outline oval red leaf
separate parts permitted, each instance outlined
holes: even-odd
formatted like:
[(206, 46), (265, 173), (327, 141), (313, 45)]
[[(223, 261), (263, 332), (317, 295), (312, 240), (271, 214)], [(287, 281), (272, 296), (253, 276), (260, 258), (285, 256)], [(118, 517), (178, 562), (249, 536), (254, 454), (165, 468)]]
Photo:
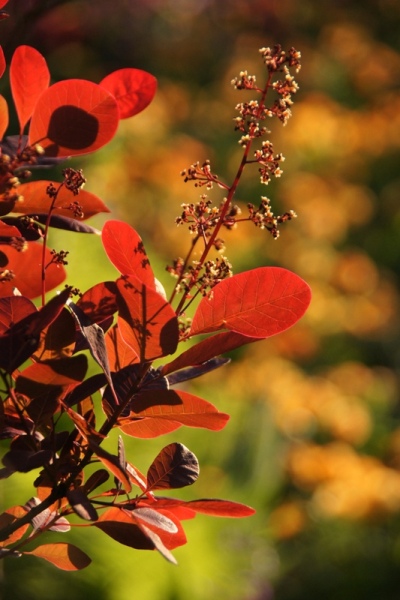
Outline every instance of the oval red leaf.
[(190, 336), (202, 333), (207, 333), (223, 329), (228, 329), (247, 336), (263, 339), (284, 331), (297, 322), (303, 315), (308, 307), (311, 300), (311, 289), (300, 277), (285, 269), (277, 267), (263, 267), (241, 273), (223, 281), (214, 287), (211, 297), (206, 297), (202, 299), (195, 314), (190, 332)]
[(80, 570), (86, 567), (91, 563), (91, 559), (82, 551), (74, 545), (66, 543), (54, 543), (52, 544), (44, 544), (29, 552), (24, 552), (24, 554), (33, 555), (44, 559), (60, 569), (68, 571), (73, 571)]
[[(6, 268), (14, 273), (14, 278), (9, 281), (5, 281), (0, 287), (0, 297), (13, 295), (14, 288), (17, 288), (22, 295), (28, 298), (34, 298), (40, 296), (42, 291), (41, 270), (43, 248), (41, 243), (29, 242), (26, 252), (20, 252), (9, 246), (3, 246), (2, 251), (7, 257), (7, 263)], [(45, 264), (49, 265), (46, 270), (46, 291), (50, 291), (62, 283), (66, 278), (66, 272), (62, 265), (50, 264), (53, 257), (49, 249), (46, 247), (45, 260)]]
[[(3, 75), (6, 67), (6, 62), (4, 54), (4, 52), (1, 46), (0, 47), (0, 78)], [(0, 2), (0, 8), (2, 7)]]
[(48, 88), (50, 80), (50, 75), (46, 61), (42, 55), (35, 49), (29, 46), (22, 45), (17, 47), (13, 55), (10, 66), (10, 81), (12, 93), (20, 126), (20, 134), (22, 135), (25, 127), (32, 115), (38, 101), (43, 92)]
[(9, 120), (8, 106), (6, 101), (4, 97), (0, 94), (0, 139), (2, 139), (3, 138), (8, 126)]
[(109, 91), (117, 101), (120, 113), (120, 118), (123, 119), (133, 116), (144, 110), (151, 102), (155, 94), (157, 87), (157, 81), (155, 77), (146, 71), (132, 68), (125, 68), (113, 72), (104, 78), (99, 84)]
[(41, 144), (48, 156), (68, 156), (84, 154), (95, 151), (110, 141), (115, 135), (119, 120), (119, 112), (116, 100), (105, 88), (86, 80), (73, 79), (59, 82), (49, 87), (40, 97), (33, 114), (29, 134), (29, 144)]
[(134, 275), (143, 283), (149, 287), (155, 289), (155, 283), (154, 275), (141, 238), (138, 234), (131, 226), (124, 222), (112, 220), (105, 223), (102, 232), (102, 239), (103, 245), (109, 259), (119, 272), (123, 275)]
[(199, 464), (195, 455), (187, 447), (180, 443), (171, 443), (162, 449), (149, 468), (147, 474), (148, 490), (163, 489), (171, 489), (185, 487), (193, 484), (197, 479), (199, 475)]
[[(80, 190), (79, 194), (76, 198), (67, 188), (63, 187), (58, 192), (53, 214), (74, 218), (73, 207), (71, 206), (75, 200), (77, 200), (84, 214), (78, 220), (85, 220), (101, 212), (110, 212), (103, 202), (95, 195), (85, 190)], [(46, 193), (46, 189), (51, 184), (58, 189), (59, 182), (40, 180), (23, 184), (18, 187), (18, 194), (23, 197), (23, 201), (16, 203), (13, 212), (21, 214), (48, 214), (51, 202), (50, 198)]]

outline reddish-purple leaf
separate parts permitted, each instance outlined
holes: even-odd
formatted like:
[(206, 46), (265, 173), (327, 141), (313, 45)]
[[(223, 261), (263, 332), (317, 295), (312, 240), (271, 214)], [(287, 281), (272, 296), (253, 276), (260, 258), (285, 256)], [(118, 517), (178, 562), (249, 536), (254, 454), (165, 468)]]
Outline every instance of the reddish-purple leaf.
[(109, 479), (109, 472), (104, 469), (99, 469), (91, 474), (88, 479), (83, 485), (82, 488), (86, 494), (90, 494), (92, 491), (104, 483)]
[[(80, 219), (85, 220), (97, 214), (110, 212), (103, 202), (95, 195), (85, 190), (80, 190), (78, 197), (72, 195), (71, 191), (63, 186), (58, 193), (54, 209), (56, 215), (73, 218), (73, 204), (76, 200), (82, 209), (83, 215)], [(23, 197), (23, 201), (16, 203), (13, 212), (21, 214), (48, 214), (52, 202), (46, 192), (48, 186), (53, 185), (57, 188), (61, 185), (57, 182), (43, 180), (21, 184), (18, 188), (18, 193)]]
[(100, 323), (113, 315), (118, 309), (116, 301), (117, 288), (114, 282), (110, 282), (100, 282), (85, 292), (78, 301), (77, 305), (89, 318), (92, 323)]
[(7, 129), (9, 122), (9, 117), (8, 106), (7, 102), (4, 97), (0, 94), (0, 140), (3, 139), (5, 133)]
[(69, 571), (73, 571), (80, 570), (86, 567), (91, 563), (91, 559), (82, 551), (77, 547), (68, 543), (55, 543), (51, 544), (44, 544), (29, 552), (24, 551), (24, 554), (34, 555), (35, 556), (46, 560), (62, 570)]
[(247, 336), (263, 339), (281, 332), (289, 328), (301, 318), (307, 309), (311, 299), (311, 292), (309, 287), (300, 277), (285, 269), (277, 267), (262, 267), (241, 273), (223, 281), (214, 287), (211, 297), (204, 297), (198, 307), (193, 320), (190, 332), (190, 336), (202, 333), (208, 333), (223, 329), (228, 329)]
[(142, 240), (135, 230), (129, 225), (120, 221), (107, 221), (104, 226), (102, 232), (102, 239), (103, 245), (109, 259), (119, 272), (123, 275), (134, 275), (144, 284), (150, 288), (155, 289), (155, 280)]
[(43, 92), (48, 88), (50, 80), (50, 74), (44, 57), (35, 49), (29, 46), (23, 45), (16, 48), (11, 61), (10, 70), (10, 79), (11, 89), (20, 125), (20, 133), (22, 136), (25, 126), (31, 117), (39, 99)]
[(260, 338), (254, 338), (230, 331), (208, 337), (190, 348), (184, 352), (171, 362), (162, 367), (162, 375), (164, 376), (189, 366), (201, 365), (207, 361), (217, 356), (235, 349), (243, 345), (257, 341), (260, 341)]
[(65, 156), (78, 155), (92, 152), (100, 148), (110, 141), (115, 135), (119, 120), (119, 112), (116, 100), (105, 88), (85, 80), (71, 79), (56, 83), (48, 88), (41, 96), (35, 108), (32, 118), (29, 134), (29, 144), (40, 144), (45, 150), (46, 156)]
[(120, 418), (119, 425), (123, 432), (130, 436), (143, 438), (154, 437), (173, 431), (182, 425), (219, 431), (226, 425), (229, 418), (227, 414), (219, 412), (212, 404), (198, 397), (183, 391), (163, 390), (153, 390), (139, 393), (134, 399), (129, 418)]
[(120, 118), (123, 119), (133, 116), (144, 110), (151, 102), (155, 94), (157, 87), (157, 81), (155, 77), (146, 71), (132, 68), (125, 68), (113, 72), (105, 77), (99, 84), (109, 91), (117, 101), (120, 113)]
[(71, 507), (77, 515), (83, 519), (90, 521), (97, 521), (98, 517), (97, 512), (92, 503), (88, 499), (86, 494), (82, 488), (78, 488), (76, 489), (72, 489), (67, 492), (67, 498)]
[(116, 281), (118, 291), (117, 300), (119, 315), (119, 325), (122, 337), (140, 357), (141, 361), (150, 360), (171, 354), (175, 351), (178, 343), (179, 333), (178, 322), (173, 308), (159, 293), (143, 284), (137, 277), (131, 275), (122, 277)]
[(149, 468), (147, 474), (148, 490), (163, 489), (171, 489), (185, 487), (191, 485), (197, 480), (199, 473), (199, 464), (195, 455), (186, 447), (182, 444), (178, 443), (172, 443), (162, 449)]

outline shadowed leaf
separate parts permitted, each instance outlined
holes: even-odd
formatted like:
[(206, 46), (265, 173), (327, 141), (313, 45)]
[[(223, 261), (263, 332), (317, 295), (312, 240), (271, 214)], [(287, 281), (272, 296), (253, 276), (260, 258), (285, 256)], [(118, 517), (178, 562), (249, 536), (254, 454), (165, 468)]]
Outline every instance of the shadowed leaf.
[(1, 94), (0, 96), (0, 139), (2, 139), (3, 138), (8, 126), (9, 122), (9, 114), (7, 101), (5, 99)]
[(40, 144), (45, 150), (47, 156), (63, 156), (78, 155), (95, 151), (110, 141), (115, 135), (119, 120), (119, 114), (117, 102), (107, 90), (98, 85), (88, 81), (77, 79), (69, 79), (50, 86), (41, 96), (35, 108), (32, 118), (29, 134), (29, 144)]
[(148, 488), (152, 490), (159, 489), (171, 489), (185, 487), (194, 483), (198, 477), (199, 473), (199, 464), (195, 455), (187, 448), (183, 444), (177, 443), (172, 443), (167, 446), (160, 452), (151, 465), (147, 473)]
[(97, 512), (85, 493), (81, 487), (76, 489), (72, 489), (67, 492), (67, 498), (71, 507), (77, 515), (83, 519), (90, 521), (97, 521), (98, 517)]
[(91, 448), (96, 454), (99, 459), (107, 468), (121, 483), (126, 493), (130, 492), (132, 488), (125, 466), (121, 465), (118, 457), (111, 454), (105, 450), (100, 446), (96, 443), (91, 440), (90, 439), (89, 444)]
[(109, 259), (119, 272), (123, 275), (134, 275), (143, 283), (150, 288), (155, 289), (155, 282), (154, 275), (152, 270), (141, 239), (135, 230), (129, 225), (120, 221), (107, 221), (104, 226), (102, 232), (102, 239), (103, 245)]
[(24, 554), (34, 555), (35, 556), (46, 560), (62, 570), (69, 571), (73, 571), (80, 570), (86, 567), (91, 563), (91, 559), (82, 551), (77, 547), (71, 544), (65, 543), (55, 543), (53, 544), (44, 544), (29, 552), (24, 552)]

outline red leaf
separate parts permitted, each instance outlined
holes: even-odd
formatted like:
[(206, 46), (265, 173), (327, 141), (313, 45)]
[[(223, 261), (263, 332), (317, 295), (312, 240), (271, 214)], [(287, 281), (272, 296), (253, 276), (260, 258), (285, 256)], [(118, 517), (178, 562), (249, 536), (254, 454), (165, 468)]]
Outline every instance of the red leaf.
[(8, 126), (9, 122), (8, 105), (5, 99), (1, 94), (0, 97), (0, 139), (2, 139), (3, 138)]
[(149, 550), (158, 550), (165, 558), (171, 562), (176, 563), (175, 559), (162, 542), (159, 536), (134, 518), (133, 511), (128, 511), (117, 508), (111, 508), (104, 513), (94, 525), (118, 542), (125, 545), (136, 549)]
[(187, 448), (183, 444), (177, 443), (172, 443), (162, 449), (149, 468), (147, 475), (148, 489), (152, 490), (159, 489), (171, 489), (185, 487), (192, 484), (197, 480), (199, 473), (199, 464), (195, 455)]
[(132, 511), (132, 515), (137, 519), (146, 523), (146, 527), (156, 533), (157, 533), (165, 547), (170, 550), (187, 543), (187, 539), (184, 531), (177, 514), (172, 511), (158, 509), (158, 505), (153, 504), (153, 508), (144, 507), (142, 506)]
[(117, 324), (108, 330), (105, 336), (105, 340), (110, 368), (111, 372), (118, 372), (123, 368), (132, 364), (139, 362), (139, 358), (137, 354), (125, 341), (121, 335), (119, 326)]
[(119, 120), (119, 113), (117, 103), (111, 94), (100, 86), (86, 80), (73, 79), (59, 82), (49, 87), (40, 97), (33, 114), (29, 134), (29, 141), (30, 145), (39, 144), (45, 149), (47, 156), (66, 156), (83, 154), (95, 151), (110, 141), (115, 135)]
[(157, 81), (154, 76), (147, 72), (142, 70), (131, 68), (125, 68), (113, 72), (104, 78), (99, 84), (109, 91), (117, 101), (120, 113), (120, 118), (123, 119), (133, 116), (144, 110), (151, 102), (155, 94), (157, 86)]
[[(14, 288), (18, 289), (22, 296), (29, 298), (34, 298), (40, 296), (42, 291), (41, 267), (42, 263), (42, 244), (38, 242), (29, 242), (27, 249), (23, 252), (19, 252), (10, 246), (3, 246), (2, 251), (6, 256), (8, 260), (6, 268), (14, 273), (14, 278), (10, 281), (4, 281), (0, 287), (0, 297), (9, 296), (13, 295)], [(65, 269), (60, 265), (54, 264), (50, 264), (52, 257), (50, 250), (46, 247), (45, 260), (45, 264), (49, 265), (46, 270), (46, 291), (49, 291), (62, 283), (66, 277)]]
[[(0, 47), (0, 78), (3, 75), (6, 67), (6, 62), (4, 54), (4, 52), (1, 46)], [(0, 1), (0, 10), (2, 7), (2, 5)]]
[(119, 272), (123, 275), (134, 275), (144, 284), (150, 288), (155, 289), (155, 280), (142, 240), (135, 230), (129, 224), (119, 221), (107, 221), (104, 226), (102, 232), (102, 239), (103, 245), (109, 259)]
[(117, 479), (121, 482), (126, 493), (130, 492), (132, 488), (127, 472), (124, 466), (121, 465), (119, 459), (115, 456), (109, 453), (100, 446), (94, 442), (90, 440), (89, 442), (90, 446), (94, 451), (99, 459)]
[(77, 305), (89, 318), (92, 323), (100, 323), (117, 312), (118, 307), (116, 301), (117, 288), (114, 282), (102, 282), (95, 285), (84, 293), (77, 303)]
[(142, 438), (155, 437), (173, 431), (181, 425), (208, 429), (216, 431), (221, 430), (226, 424), (229, 418), (227, 414), (221, 413), (210, 403), (198, 397), (183, 391), (163, 390), (153, 390), (138, 394), (134, 399), (130, 417), (119, 419), (119, 427), (128, 435)]
[(141, 361), (152, 360), (173, 353), (177, 347), (179, 335), (178, 322), (174, 311), (170, 304), (156, 291), (146, 286), (135, 276), (122, 277), (116, 281), (118, 292), (117, 301), (120, 318), (119, 324), (122, 336), (138, 355)]
[(91, 563), (91, 559), (82, 551), (74, 545), (66, 543), (54, 543), (42, 545), (35, 549), (29, 552), (24, 552), (24, 554), (33, 555), (44, 559), (60, 569), (68, 571), (73, 571), (80, 570), (86, 567)]
[[(26, 510), (21, 506), (13, 506), (0, 515), (0, 530), (10, 525), (15, 522), (19, 518), (26, 516)], [(0, 540), (0, 547), (7, 546), (16, 542), (23, 536), (29, 527), (29, 522), (18, 529), (8, 537), (4, 540)]]
[(217, 517), (238, 518), (247, 517), (255, 514), (255, 510), (247, 505), (230, 501), (217, 499), (202, 499), (186, 502), (182, 500), (167, 498), (156, 498), (157, 502), (156, 506), (159, 508), (163, 507), (169, 511), (171, 511), (176, 507), (183, 507), (193, 511)]
[(8, 2), (10, 0), (0, 0), (0, 9), (4, 7)]
[(10, 296), (8, 297), (0, 298), (0, 334), (4, 333), (19, 321), (30, 314), (36, 313), (37, 310), (34, 304), (28, 299), (22, 296)]
[(209, 360), (217, 356), (230, 351), (239, 347), (256, 341), (260, 341), (260, 338), (249, 337), (242, 334), (231, 331), (211, 336), (203, 340), (180, 355), (170, 363), (167, 364), (162, 367), (162, 375), (165, 376), (171, 373), (186, 367), (200, 365)]
[(311, 300), (311, 292), (309, 287), (300, 277), (285, 269), (277, 267), (261, 267), (234, 276), (221, 282), (213, 288), (212, 296), (203, 298), (198, 307), (193, 320), (190, 335), (213, 332), (222, 329), (228, 329), (249, 336), (262, 339), (279, 333), (289, 328), (303, 316)]
[[(47, 187), (52, 183), (57, 189), (59, 186), (59, 182), (40, 180), (23, 184), (18, 187), (18, 193), (23, 197), (23, 201), (16, 203), (13, 212), (21, 214), (48, 214), (51, 201), (46, 192)], [(75, 198), (69, 190), (63, 187), (59, 190), (55, 206), (55, 214), (57, 215), (74, 218), (73, 212), (69, 208), (74, 201), (77, 200), (82, 208), (84, 216), (78, 220), (85, 220), (93, 216), (102, 212), (110, 212), (103, 202), (95, 195), (85, 190), (80, 190), (78, 197)]]
[(10, 70), (10, 79), (11, 89), (17, 113), (20, 126), (20, 134), (22, 135), (25, 127), (32, 115), (38, 101), (43, 92), (48, 88), (50, 80), (50, 74), (44, 57), (35, 49), (29, 46), (23, 45), (16, 48), (11, 61)]
[(75, 385), (79, 382), (83, 381), (88, 367), (87, 357), (83, 354), (78, 354), (68, 358), (48, 360), (41, 362), (37, 362), (20, 372), (20, 377), (46, 385), (53, 385), (66, 386)]

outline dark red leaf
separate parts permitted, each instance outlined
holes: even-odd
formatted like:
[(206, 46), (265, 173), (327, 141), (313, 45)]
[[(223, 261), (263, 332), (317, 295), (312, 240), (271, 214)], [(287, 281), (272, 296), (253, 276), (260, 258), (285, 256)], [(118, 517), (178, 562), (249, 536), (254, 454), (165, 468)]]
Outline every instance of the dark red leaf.
[(303, 316), (311, 300), (311, 292), (309, 287), (300, 277), (285, 269), (277, 267), (261, 267), (234, 276), (221, 282), (214, 287), (212, 296), (203, 298), (198, 307), (191, 326), (190, 335), (213, 332), (222, 329), (228, 329), (251, 337), (264, 338), (274, 335), (289, 328)]
[(123, 119), (133, 116), (146, 108), (152, 100), (155, 94), (157, 86), (157, 81), (154, 76), (149, 73), (142, 70), (131, 68), (125, 68), (113, 72), (104, 78), (99, 84), (109, 91), (117, 101), (120, 113), (120, 118)]
[(37, 312), (35, 305), (28, 299), (22, 296), (10, 296), (8, 297), (0, 298), (0, 334), (4, 333), (18, 322), (29, 315)]
[[(76, 198), (67, 188), (63, 187), (59, 190), (55, 204), (55, 214), (61, 216), (73, 218), (72, 203), (76, 201), (78, 202), (84, 214), (80, 219), (85, 220), (97, 214), (110, 212), (103, 202), (95, 195), (85, 190), (80, 190), (79, 194)], [(47, 187), (52, 184), (58, 189), (60, 183), (46, 180), (41, 180), (22, 184), (18, 188), (18, 193), (23, 197), (23, 201), (17, 203), (12, 211), (21, 214), (48, 214), (50, 206), (50, 199), (46, 192)]]
[(136, 277), (131, 275), (116, 280), (118, 292), (117, 299), (118, 309), (120, 317), (119, 322), (122, 336), (138, 355), (141, 362), (148, 361), (173, 353), (176, 349), (179, 337), (178, 322), (174, 311), (170, 304), (158, 293), (145, 285)]
[(95, 489), (100, 486), (104, 483), (109, 479), (109, 472), (104, 469), (99, 469), (91, 474), (87, 481), (86, 481), (82, 487), (85, 493), (89, 494)]
[(107, 221), (104, 226), (102, 232), (102, 239), (103, 245), (109, 259), (119, 272), (123, 275), (133, 275), (150, 288), (155, 289), (155, 282), (154, 275), (141, 238), (133, 228), (126, 223), (119, 221)]
[(67, 156), (83, 154), (97, 150), (110, 141), (115, 135), (119, 120), (119, 112), (117, 103), (113, 96), (104, 88), (87, 80), (71, 79), (56, 83), (48, 88), (41, 96), (35, 108), (32, 118), (29, 134), (29, 144), (40, 144), (45, 150), (46, 156)]
[(9, 114), (7, 101), (5, 99), (1, 94), (0, 96), (0, 139), (3, 139), (5, 133), (8, 127), (9, 121)]
[(44, 544), (29, 552), (24, 551), (24, 554), (33, 555), (44, 559), (51, 563), (55, 566), (62, 570), (71, 571), (81, 570), (86, 567), (91, 563), (91, 559), (82, 551), (77, 547), (71, 544), (65, 543), (55, 543), (53, 544)]
[(231, 331), (208, 337), (190, 348), (184, 352), (171, 362), (162, 367), (162, 373), (164, 376), (189, 366), (201, 365), (205, 362), (217, 356), (235, 349), (243, 345), (255, 342), (260, 340), (260, 338), (251, 337)]
[(16, 48), (11, 61), (10, 70), (10, 79), (11, 89), (20, 125), (20, 134), (22, 135), (25, 127), (32, 115), (38, 101), (43, 92), (48, 88), (50, 80), (50, 74), (44, 57), (35, 49), (29, 46), (23, 45)]
[(83, 519), (90, 521), (97, 521), (98, 515), (93, 505), (89, 500), (85, 492), (81, 487), (76, 489), (72, 489), (67, 492), (67, 498), (70, 505), (76, 514)]
[(39, 346), (35, 354), (35, 359), (42, 361), (54, 359), (66, 358), (72, 355), (74, 350), (76, 337), (75, 322), (73, 317), (68, 309), (64, 308), (53, 322), (45, 329), (41, 333)]
[(89, 318), (92, 323), (100, 323), (117, 312), (118, 307), (116, 301), (117, 288), (114, 282), (101, 282), (86, 291), (76, 304)]
[(71, 291), (67, 288), (53, 298), (39, 311), (32, 313), (20, 320), (3, 335), (0, 338), (0, 366), (9, 372), (11, 372), (17, 368), (35, 352), (39, 345), (41, 331), (44, 329), (56, 318), (63, 308)]
[(163, 489), (171, 489), (185, 487), (192, 484), (197, 480), (199, 473), (199, 464), (195, 455), (187, 448), (183, 444), (177, 443), (172, 443), (162, 449), (149, 468), (147, 474), (148, 490)]

